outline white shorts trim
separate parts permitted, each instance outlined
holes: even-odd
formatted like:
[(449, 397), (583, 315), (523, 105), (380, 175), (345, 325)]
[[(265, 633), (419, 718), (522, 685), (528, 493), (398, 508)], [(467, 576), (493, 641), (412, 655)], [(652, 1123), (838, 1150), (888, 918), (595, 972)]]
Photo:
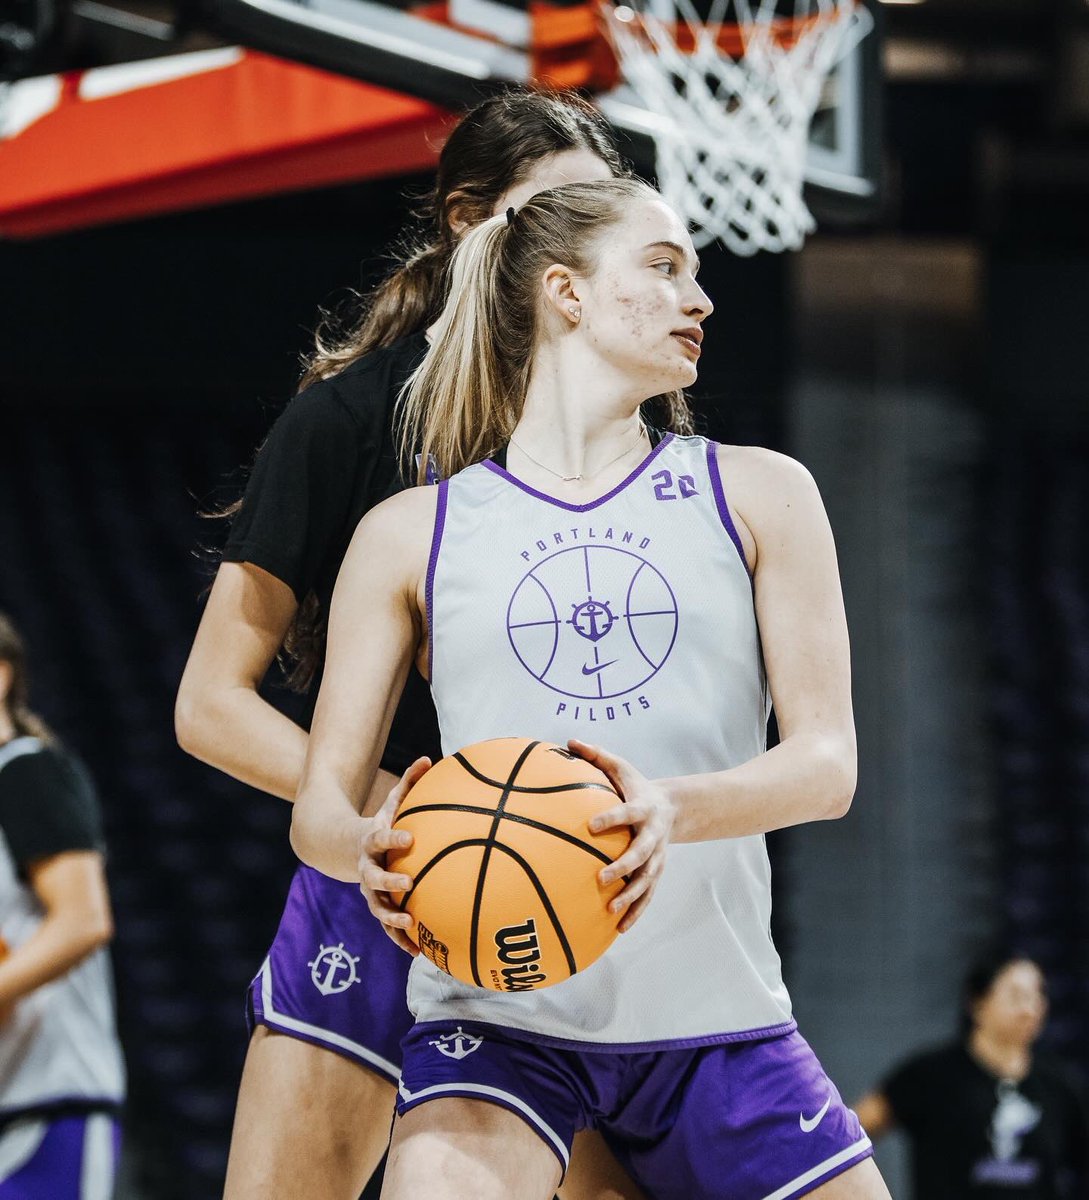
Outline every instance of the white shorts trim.
[(402, 1080), (398, 1084), (399, 1093), (404, 1100), (412, 1102), (439, 1095), (465, 1096), (475, 1095), (498, 1101), (517, 1110), (539, 1131), (552, 1147), (559, 1158), (565, 1175), (569, 1165), (569, 1151), (561, 1137), (527, 1104), (520, 1097), (490, 1086), (470, 1083), (456, 1083), (435, 1085), (414, 1093), (409, 1091)]
[(394, 1083), (399, 1079), (400, 1068), (368, 1048), (336, 1032), (312, 1025), (299, 1019), (277, 1011), (273, 1002), (271, 964), (270, 959), (266, 958), (259, 972), (261, 980), (262, 1013), (254, 1014), (257, 1024), (267, 1024), (271, 1027), (305, 1035), (330, 1046), (344, 1050), (376, 1067)]
[(48, 1131), (49, 1122), (39, 1116), (13, 1121), (0, 1137), (0, 1184), (6, 1181), (29, 1162), (38, 1151)]
[(110, 1200), (113, 1194), (116, 1169), (114, 1158), (114, 1139), (115, 1119), (105, 1114), (90, 1114), (85, 1122), (80, 1193), (80, 1200)]
[(764, 1200), (785, 1200), (797, 1194), (799, 1190), (818, 1179), (823, 1175), (860, 1154), (872, 1146), (869, 1136), (864, 1136), (859, 1141), (816, 1166), (764, 1198)]

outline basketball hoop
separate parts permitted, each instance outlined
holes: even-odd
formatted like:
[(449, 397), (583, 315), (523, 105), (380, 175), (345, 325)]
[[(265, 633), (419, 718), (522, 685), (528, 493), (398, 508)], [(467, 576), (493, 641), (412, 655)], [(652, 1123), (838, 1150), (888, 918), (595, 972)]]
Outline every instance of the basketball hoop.
[(775, 0), (713, 0), (707, 19), (700, 18), (690, 0), (602, 0), (604, 23), (625, 83), (654, 118), (649, 131), (655, 142), (658, 180), (662, 193), (690, 227), (697, 248), (719, 238), (733, 253), (749, 256), (760, 250), (780, 252), (799, 248), (816, 224), (802, 196), (809, 129), (832, 70), (871, 29), (874, 19), (858, 0), (789, 0), (793, 13), (785, 18)]

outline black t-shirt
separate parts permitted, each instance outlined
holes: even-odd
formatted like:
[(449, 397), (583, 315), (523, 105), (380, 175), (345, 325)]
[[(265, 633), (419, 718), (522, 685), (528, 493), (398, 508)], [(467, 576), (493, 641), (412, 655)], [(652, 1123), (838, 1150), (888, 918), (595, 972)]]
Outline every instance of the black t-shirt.
[(100, 815), (94, 788), (83, 765), (57, 745), (40, 743), (36, 738), (15, 738), (0, 748), (0, 826), (16, 869), (25, 877), (27, 867), (34, 862), (67, 851), (89, 850), (102, 851), (104, 847)]
[[(300, 604), (312, 590), (326, 618), (336, 577), (358, 522), (371, 508), (404, 487), (392, 434), (394, 406), (403, 383), (423, 358), (427, 344), (422, 331), (362, 357), (334, 377), (311, 386), (288, 403), (259, 452), (239, 511), (235, 516), (223, 556), (225, 561), (253, 563), (289, 585)], [(398, 775), (420, 754), (441, 758), (437, 720), (427, 684), (413, 667), (394, 719), (381, 765)], [(317, 680), (310, 690), (303, 720), (309, 725), (318, 689)]]
[(1075, 1200), (1085, 1199), (1089, 1115), (1079, 1083), (1057, 1063), (1035, 1055), (1029, 1076), (1016, 1084), (995, 1078), (974, 1059), (963, 1044), (955, 1044), (917, 1056), (898, 1067), (881, 1087), (896, 1119), (911, 1138), (915, 1200)]

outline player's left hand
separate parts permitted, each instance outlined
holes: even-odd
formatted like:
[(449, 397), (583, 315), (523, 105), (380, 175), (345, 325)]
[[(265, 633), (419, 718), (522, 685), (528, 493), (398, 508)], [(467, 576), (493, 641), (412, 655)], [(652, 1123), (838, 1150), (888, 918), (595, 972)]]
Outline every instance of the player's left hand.
[(674, 801), (661, 785), (648, 779), (627, 761), (601, 748), (575, 740), (569, 740), (568, 749), (604, 772), (623, 799), (623, 804), (596, 816), (590, 822), (591, 832), (598, 832), (624, 825), (632, 826), (633, 838), (628, 850), (598, 874), (603, 885), (622, 877), (627, 878), (626, 886), (610, 903), (610, 912), (626, 910), (617, 928), (622, 933), (628, 931), (645, 911), (664, 868), (675, 816)]

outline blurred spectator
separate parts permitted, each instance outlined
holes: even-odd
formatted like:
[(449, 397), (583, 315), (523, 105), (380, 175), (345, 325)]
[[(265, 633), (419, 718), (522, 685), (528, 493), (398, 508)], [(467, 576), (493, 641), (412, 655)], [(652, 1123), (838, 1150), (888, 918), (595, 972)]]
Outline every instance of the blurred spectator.
[(1089, 1112), (1081, 1086), (1064, 1065), (1033, 1050), (1048, 1014), (1045, 982), (1040, 968), (1029, 959), (997, 955), (978, 964), (965, 979), (961, 1036), (956, 1041), (906, 1060), (855, 1106), (863, 1126), (874, 1140), (894, 1128), (903, 1128), (911, 1141), (915, 1200), (1084, 1200), (1089, 1152)]
[(120, 1142), (118, 1111), (124, 1096), (124, 1066), (116, 1034), (110, 963), (105, 947), (113, 933), (105, 875), (101, 823), (94, 788), (82, 765), (64, 749), (28, 706), (25, 655), (21, 639), (9, 620), (0, 613), (0, 1028), (0, 1200), (107, 1200), (112, 1195)]

